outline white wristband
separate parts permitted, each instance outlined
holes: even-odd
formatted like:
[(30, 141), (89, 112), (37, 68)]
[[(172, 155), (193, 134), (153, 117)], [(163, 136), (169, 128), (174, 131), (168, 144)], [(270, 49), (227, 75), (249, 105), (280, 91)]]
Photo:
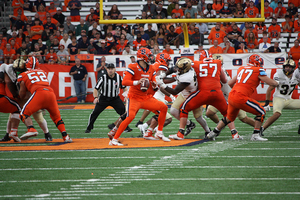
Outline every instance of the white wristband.
[(133, 85), (138, 85), (138, 81), (133, 81)]
[(164, 89), (168, 86), (167, 85), (163, 83), (164, 84), (162, 84), (159, 86)]

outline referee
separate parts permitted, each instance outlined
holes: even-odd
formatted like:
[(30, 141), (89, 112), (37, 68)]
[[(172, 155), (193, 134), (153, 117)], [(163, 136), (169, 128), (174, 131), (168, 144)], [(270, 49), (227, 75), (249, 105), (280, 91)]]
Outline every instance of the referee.
[(116, 71), (114, 64), (112, 64), (112, 63), (107, 65), (107, 73), (100, 77), (94, 89), (93, 93), (94, 99), (93, 103), (95, 104), (95, 107), (89, 118), (88, 125), (86, 130), (85, 133), (90, 133), (94, 126), (94, 123), (101, 112), (109, 106), (112, 106), (115, 110), (120, 116), (126, 112), (124, 104), (120, 98), (119, 95), (120, 88), (121, 89), (127, 88), (126, 87), (122, 85), (122, 78)]

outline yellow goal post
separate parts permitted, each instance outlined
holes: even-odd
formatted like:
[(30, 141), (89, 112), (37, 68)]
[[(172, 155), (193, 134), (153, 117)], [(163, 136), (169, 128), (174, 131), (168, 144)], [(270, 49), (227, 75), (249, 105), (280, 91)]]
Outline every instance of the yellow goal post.
[(186, 48), (190, 47), (189, 46), (189, 42), (187, 24), (185, 23), (206, 23), (227, 22), (263, 22), (265, 21), (264, 12), (264, 1), (262, 1), (261, 6), (261, 17), (259, 18), (212, 18), (182, 19), (135, 19), (127, 20), (129, 19), (123, 20), (104, 20), (103, 17), (103, 0), (98, 0), (100, 1), (99, 24), (134, 24), (139, 23), (137, 24), (156, 23), (183, 23), (184, 43)]

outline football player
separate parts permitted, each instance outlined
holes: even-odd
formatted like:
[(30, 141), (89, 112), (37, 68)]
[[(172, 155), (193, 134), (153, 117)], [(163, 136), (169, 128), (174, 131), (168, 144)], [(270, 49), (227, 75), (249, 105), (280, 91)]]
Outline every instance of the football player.
[[(214, 107), (215, 106), (209, 105), (207, 108), (206, 112), (206, 116), (210, 118), (213, 121), (218, 124), (219, 120), (219, 119), (216, 113), (219, 111)], [(240, 110), (237, 117), (244, 123), (246, 123), (254, 127), (254, 123), (255, 123), (254, 119), (250, 118), (247, 116), (245, 111), (241, 110)], [(239, 140), (243, 138), (236, 133), (238, 133), (235, 127), (234, 122), (232, 122), (228, 124), (228, 126), (231, 131), (232, 139), (235, 140)], [(230, 90), (231, 92), (231, 88), (228, 84), (228, 82), (226, 83), (221, 83), (222, 87), (221, 89), (226, 100), (227, 101), (228, 101), (228, 97)], [(216, 59), (221, 61), (222, 65), (223, 66), (223, 57), (219, 54), (213, 54), (213, 59)], [(224, 66), (223, 69), (227, 77), (227, 81), (231, 80), (231, 78), (224, 68)]]
[[(152, 87), (150, 86), (146, 92), (143, 92), (140, 88), (140, 84), (146, 79), (150, 80), (150, 85), (156, 87), (155, 76), (155, 69), (151, 65), (155, 62), (154, 57), (152, 53), (149, 49), (145, 48), (140, 48), (137, 52), (137, 56), (138, 62), (129, 64), (122, 82), (123, 86), (130, 86), (128, 94), (127, 113), (126, 118), (122, 121), (120, 125), (109, 144), (113, 146), (124, 146), (118, 140), (122, 133), (135, 117), (139, 109), (146, 109), (151, 111), (158, 115), (158, 129), (155, 135), (157, 137), (164, 137), (162, 132), (168, 108), (163, 102), (159, 101), (153, 97), (154, 92)], [(110, 138), (113, 135), (109, 135)]]
[(250, 97), (254, 92), (262, 80), (269, 85), (275, 87), (279, 84), (277, 82), (269, 78), (263, 68), (262, 69), (263, 62), (262, 58), (258, 54), (253, 54), (248, 58), (248, 62), (247, 66), (243, 66), (238, 69), (236, 76), (231, 79), (228, 83), (232, 89), (229, 94), (228, 101), (228, 109), (227, 114), (218, 124), (216, 128), (207, 135), (208, 138), (213, 140), (219, 135), (221, 130), (228, 124), (234, 121), (238, 114), (241, 109), (252, 114), (256, 115), (255, 120), (255, 124), (253, 133), (251, 137), (251, 141), (266, 141), (267, 139), (260, 137), (260, 129), (261, 125), (264, 120), (265, 116), (265, 111), (263, 107), (255, 100)]
[(273, 95), (273, 115), (267, 119), (265, 123), (263, 125), (261, 131), (262, 132), (275, 122), (281, 115), (282, 111), (282, 109), (300, 109), (300, 100), (298, 99), (292, 99), (291, 97), (294, 90), (297, 85), (300, 85), (300, 79), (297, 80), (295, 71), (296, 64), (293, 59), (288, 59), (284, 62), (283, 67), (283, 69), (278, 69), (273, 78), (275, 81), (279, 83), (278, 87), (271, 86), (267, 89), (265, 106), (269, 109), (269, 103), (271, 95), (271, 93), (275, 88), (275, 91)]
[[(26, 66), (24, 61), (20, 59), (16, 59), (13, 66), (15, 71), (19, 73), (17, 80), (20, 86), (19, 95), (21, 99), (24, 99), (27, 94), (27, 90), (32, 94), (24, 105), (20, 114), (21, 118), (23, 122), (28, 118), (34, 113), (41, 109), (46, 109), (50, 114), (51, 118), (62, 135), (64, 142), (72, 142), (72, 140), (65, 130), (65, 126), (63, 121), (61, 118), (60, 113), (56, 99), (56, 97), (53, 90), (50, 86), (46, 74), (43, 70), (39, 69), (35, 69), (27, 70)], [(31, 128), (33, 127), (32, 123), (27, 126)], [(30, 135), (25, 136), (30, 138)]]

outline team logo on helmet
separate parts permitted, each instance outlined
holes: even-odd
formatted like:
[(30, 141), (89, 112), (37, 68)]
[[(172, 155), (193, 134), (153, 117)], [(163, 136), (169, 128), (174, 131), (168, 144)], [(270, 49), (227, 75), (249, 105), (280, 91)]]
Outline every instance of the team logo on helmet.
[(156, 62), (157, 62), (166, 66), (169, 66), (169, 62), (172, 60), (169, 54), (167, 53), (160, 53), (156, 55)]
[(184, 57), (183, 57), (179, 59), (178, 59), (175, 65), (175, 69), (177, 69), (181, 75), (182, 74), (187, 72), (191, 69), (192, 65), (192, 60), (188, 58)]
[(252, 64), (257, 67), (262, 67), (263, 63), (263, 59), (257, 54), (255, 54), (251, 55), (248, 59), (248, 61), (251, 65)]

